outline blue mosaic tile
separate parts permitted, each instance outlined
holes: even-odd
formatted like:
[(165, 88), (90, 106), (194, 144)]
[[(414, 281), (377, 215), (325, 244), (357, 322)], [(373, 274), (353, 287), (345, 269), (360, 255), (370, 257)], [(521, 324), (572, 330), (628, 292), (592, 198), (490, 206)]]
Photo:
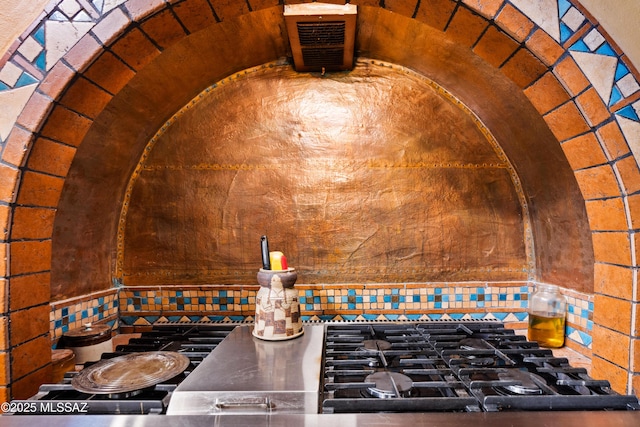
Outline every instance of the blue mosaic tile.
[(564, 43), (566, 41), (573, 35), (573, 31), (565, 24), (561, 22), (560, 25), (560, 41)]
[(635, 121), (640, 121), (640, 118), (639, 118), (637, 113), (631, 104), (617, 111), (615, 114)]
[(581, 338), (581, 342), (586, 346), (590, 347), (592, 344), (592, 337), (591, 335), (579, 330), (577, 331)]
[(615, 76), (615, 81), (619, 80), (628, 74), (629, 74), (629, 70), (623, 63), (619, 62), (616, 69)]
[(120, 316), (120, 320), (123, 324), (128, 325), (133, 325), (135, 321), (140, 317), (136, 316)]
[(519, 321), (523, 321), (527, 320), (528, 316), (528, 313), (526, 312), (516, 312), (512, 314), (516, 315), (515, 316)]
[(594, 52), (601, 55), (616, 57), (617, 55), (609, 43), (604, 43)]
[(498, 320), (503, 321), (505, 320), (509, 313), (493, 313), (493, 314)]

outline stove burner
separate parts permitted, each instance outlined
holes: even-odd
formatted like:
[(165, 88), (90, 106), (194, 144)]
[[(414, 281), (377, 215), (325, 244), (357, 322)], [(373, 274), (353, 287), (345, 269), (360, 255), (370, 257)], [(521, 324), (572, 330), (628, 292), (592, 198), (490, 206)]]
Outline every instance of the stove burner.
[(461, 349), (466, 350), (489, 349), (493, 349), (493, 347), (484, 340), (479, 338), (464, 338), (459, 343)]
[(392, 348), (391, 343), (385, 340), (364, 340), (362, 350), (375, 352), (388, 350)]
[(370, 387), (366, 390), (373, 396), (379, 398), (390, 398), (409, 397), (413, 383), (410, 377), (397, 372), (379, 371), (366, 377), (365, 382), (370, 383), (374, 383), (376, 387)]
[(495, 365), (496, 361), (494, 357), (492, 356), (483, 357), (475, 355), (470, 354), (468, 355), (452, 355), (450, 361), (451, 365), (458, 365), (462, 367), (489, 367)]
[(544, 394), (538, 384), (541, 383), (545, 383), (543, 379), (537, 375), (526, 371), (516, 369), (505, 372), (498, 373), (498, 378), (502, 381), (517, 381), (518, 384), (507, 385), (498, 387), (509, 394), (524, 395), (535, 395)]

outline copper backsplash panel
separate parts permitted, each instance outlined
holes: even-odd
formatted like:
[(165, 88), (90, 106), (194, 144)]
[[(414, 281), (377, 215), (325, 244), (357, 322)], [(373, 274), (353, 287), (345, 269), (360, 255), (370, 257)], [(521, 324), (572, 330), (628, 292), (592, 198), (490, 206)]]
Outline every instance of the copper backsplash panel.
[(259, 69), (221, 81), (176, 115), (151, 141), (129, 185), (119, 226), (117, 272), (126, 285), (228, 283), (253, 284), (260, 264), (260, 235), (269, 235), (271, 249), (283, 251), (299, 273), (299, 283), (324, 283), (480, 280), (489, 281), (528, 279), (533, 267), (528, 219), (517, 177), (497, 145), (476, 118), (436, 85), (406, 70), (380, 65), (362, 64), (353, 71), (326, 75), (296, 74), (289, 66)]

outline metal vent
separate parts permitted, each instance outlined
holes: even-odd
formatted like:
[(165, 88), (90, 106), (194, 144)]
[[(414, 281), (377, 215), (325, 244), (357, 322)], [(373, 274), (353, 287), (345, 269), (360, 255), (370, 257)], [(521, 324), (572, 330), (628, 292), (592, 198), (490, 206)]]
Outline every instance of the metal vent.
[(344, 49), (340, 48), (305, 48), (307, 49), (302, 49), (303, 61), (306, 67), (323, 67), (328, 68), (341, 67), (342, 63), (343, 63)]
[(343, 21), (337, 21), (335, 22), (326, 22), (322, 23), (310, 22), (297, 22), (297, 28), (300, 44), (304, 49), (304, 47), (320, 45), (343, 45), (345, 38), (345, 31), (346, 23)]
[(357, 6), (348, 4), (340, 5), (317, 3), (285, 5), (284, 14), (295, 67), (297, 71), (320, 71), (347, 70), (353, 68), (353, 62)]

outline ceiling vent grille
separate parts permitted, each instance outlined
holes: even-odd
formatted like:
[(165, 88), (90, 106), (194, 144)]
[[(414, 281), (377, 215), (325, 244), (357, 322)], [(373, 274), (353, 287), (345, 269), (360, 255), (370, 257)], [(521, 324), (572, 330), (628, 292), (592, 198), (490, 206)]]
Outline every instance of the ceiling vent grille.
[(353, 63), (357, 7), (351, 4), (339, 5), (320, 3), (308, 3), (304, 4), (285, 5), (284, 14), (295, 67), (297, 71), (325, 71), (348, 70), (353, 68)]

